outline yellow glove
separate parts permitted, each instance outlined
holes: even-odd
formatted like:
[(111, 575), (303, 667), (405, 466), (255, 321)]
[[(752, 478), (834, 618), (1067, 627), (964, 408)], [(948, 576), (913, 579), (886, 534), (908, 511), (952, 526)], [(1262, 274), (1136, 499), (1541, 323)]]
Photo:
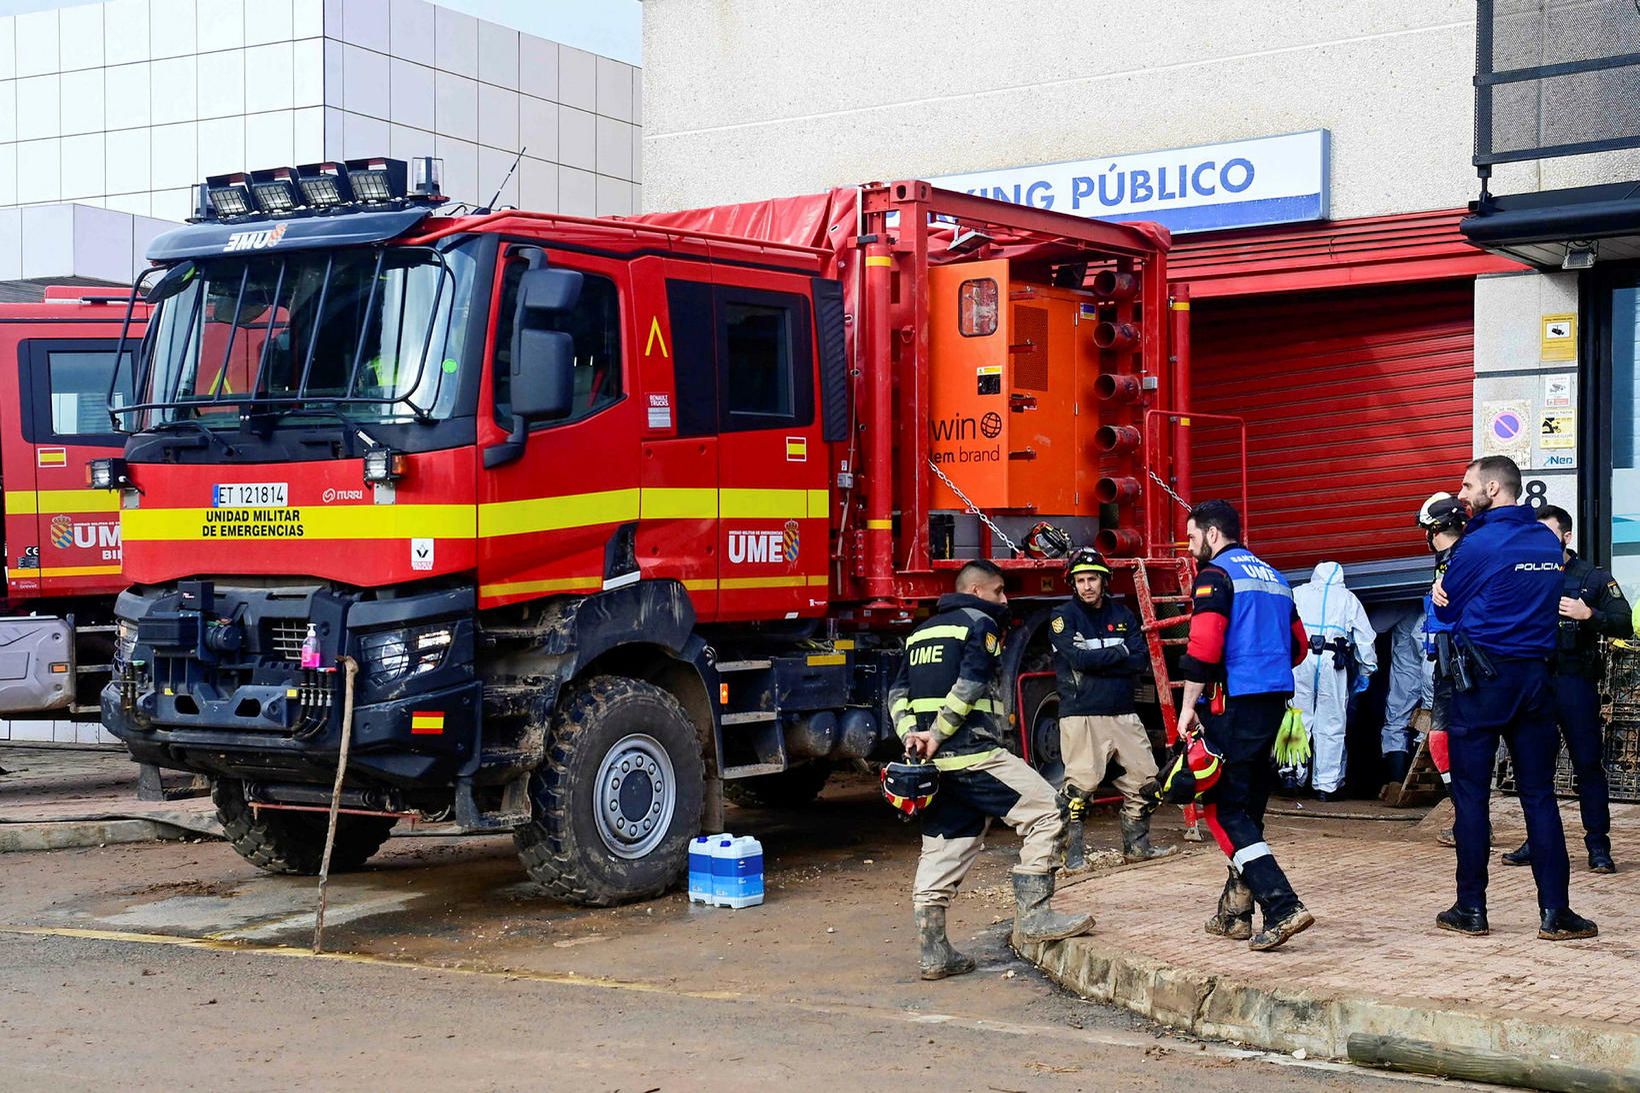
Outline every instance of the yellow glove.
[(1296, 767), (1307, 763), (1311, 754), (1309, 735), (1303, 723), (1301, 710), (1289, 705), (1277, 735), (1272, 754), (1279, 765), (1285, 767)]

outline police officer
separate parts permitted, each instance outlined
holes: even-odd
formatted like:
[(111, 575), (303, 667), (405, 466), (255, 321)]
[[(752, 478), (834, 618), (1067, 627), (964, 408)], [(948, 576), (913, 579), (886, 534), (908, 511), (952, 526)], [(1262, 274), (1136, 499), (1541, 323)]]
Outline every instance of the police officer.
[[(1207, 743), (1224, 758), (1221, 776), (1205, 799), (1204, 819), (1229, 861), (1229, 875), (1215, 914), (1205, 925), (1208, 934), (1248, 940), (1255, 952), (1276, 948), (1314, 923), (1265, 842), (1263, 818), (1275, 775), (1270, 756), (1294, 688), (1292, 671), (1306, 656), (1309, 642), (1295, 609), (1291, 590), (1283, 576), (1240, 544), (1241, 520), (1235, 508), (1225, 501), (1206, 501), (1192, 508), (1187, 523), (1189, 549), (1203, 563), (1195, 583), (1188, 647), (1180, 665), (1185, 682), (1179, 732), (1203, 731)], [(1226, 698), (1222, 714), (1197, 706), (1210, 683), (1223, 688)], [(1263, 929), (1253, 935), (1251, 919), (1255, 900), (1263, 912)]]
[[(1611, 855), (1609, 793), (1603, 758), (1602, 722), (1596, 685), (1601, 670), (1598, 637), (1629, 638), (1633, 633), (1631, 609), (1619, 586), (1608, 572), (1579, 557), (1571, 547), (1573, 527), (1571, 515), (1558, 506), (1545, 505), (1538, 508), (1535, 516), (1565, 544), (1562, 594), (1558, 604), (1558, 654), (1554, 674), (1555, 705), (1558, 723), (1571, 757), (1576, 778), (1590, 871), (1607, 874), (1617, 871)], [(1530, 838), (1514, 851), (1501, 855), (1505, 865), (1524, 865), (1530, 861)]]
[(1153, 847), (1149, 842), (1150, 814), (1156, 803), (1143, 792), (1158, 772), (1147, 731), (1138, 717), (1134, 696), (1135, 681), (1149, 659), (1145, 637), (1133, 612), (1107, 595), (1111, 572), (1103, 556), (1091, 547), (1072, 552), (1066, 570), (1075, 597), (1054, 610), (1048, 621), (1059, 694), (1058, 725), (1066, 778), (1059, 798), (1066, 825), (1065, 872), (1074, 873), (1087, 869), (1084, 835), (1086, 805), (1105, 777), (1107, 765), (1113, 757), (1122, 769), (1114, 784), (1123, 797), (1120, 823), (1125, 861), (1138, 862), (1176, 853), (1177, 847)]
[(1438, 620), (1453, 624), (1457, 656), (1448, 736), (1457, 847), (1457, 899), (1452, 907), (1436, 915), (1439, 928), (1476, 936), (1489, 933), (1486, 905), (1487, 861), (1490, 849), (1488, 802), (1499, 737), (1508, 743), (1532, 851), (1530, 857), (1540, 908), (1539, 939), (1555, 941), (1597, 936), (1597, 926), (1569, 908), (1569, 866), (1552, 779), (1560, 743), (1554, 722), (1554, 694), (1549, 662), (1557, 647), (1557, 606), (1562, 590), (1562, 546), (1519, 500), (1522, 483), (1517, 465), (1508, 457), (1488, 456), (1468, 465), (1459, 496), (1473, 514), (1461, 542), (1431, 592)]
[(1020, 863), (1013, 870), (1016, 941), (1058, 940), (1089, 932), (1094, 918), (1053, 912), (1048, 904), (1054, 891), (1053, 858), (1062, 827), (1053, 788), (1028, 765), (1001, 746), (1004, 709), (999, 686), (1001, 645), (999, 620), (1007, 604), (1002, 573), (993, 563), (976, 559), (958, 572), (953, 593), (940, 597), (934, 614), (907, 637), (905, 658), (888, 697), (897, 732), (910, 756), (931, 759), (940, 772), (939, 788), (931, 805), (921, 813), (922, 849), (914, 884), (913, 905), (919, 934), (921, 975), (930, 980), (973, 971), (975, 961), (953, 949), (946, 936), (946, 908), (980, 851), (991, 818), (1001, 818), (1021, 835)]

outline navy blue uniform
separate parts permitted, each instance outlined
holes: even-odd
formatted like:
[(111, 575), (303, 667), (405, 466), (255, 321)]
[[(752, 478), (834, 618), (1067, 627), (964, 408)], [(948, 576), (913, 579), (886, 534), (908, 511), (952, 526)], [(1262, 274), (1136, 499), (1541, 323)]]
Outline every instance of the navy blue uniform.
[(1467, 525), (1461, 549), (1454, 552), (1440, 581), (1449, 603), (1435, 608), (1437, 619), (1452, 624), (1458, 642), (1472, 645), (1491, 661), (1494, 676), (1476, 670), (1474, 688), (1452, 695), (1449, 741), (1457, 850), (1457, 905), (1467, 909), (1485, 909), (1490, 845), (1488, 797), (1500, 737), (1509, 747), (1533, 853), (1531, 862), (1541, 910), (1568, 908), (1569, 864), (1552, 780), (1559, 747), (1550, 663), (1557, 646), (1558, 606), (1562, 585), (1562, 550), (1558, 538), (1539, 523), (1530, 507), (1502, 504), (1477, 515)]
[(1075, 598), (1054, 609), (1050, 621), (1050, 638), (1053, 649), (1061, 716), (1113, 716), (1136, 712), (1134, 690), (1137, 677), (1149, 663), (1145, 636), (1135, 615), (1127, 608), (1106, 596), (1096, 608)]
[(1600, 674), (1599, 637), (1628, 638), (1633, 634), (1631, 608), (1611, 574), (1570, 552), (1570, 560), (1565, 564), (1562, 597), (1582, 600), (1594, 612), (1587, 621), (1559, 617), (1559, 643), (1555, 674), (1556, 713), (1576, 777), (1586, 848), (1592, 852), (1610, 853), (1609, 787), (1603, 760), (1603, 726), (1596, 683)]

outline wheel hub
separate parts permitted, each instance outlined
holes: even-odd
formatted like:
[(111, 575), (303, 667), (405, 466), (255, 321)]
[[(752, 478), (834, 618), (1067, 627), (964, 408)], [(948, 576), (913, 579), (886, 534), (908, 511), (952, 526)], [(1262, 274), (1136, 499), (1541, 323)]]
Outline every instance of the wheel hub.
[(666, 750), (654, 737), (639, 733), (622, 738), (607, 751), (594, 782), (593, 804), (600, 837), (607, 848), (618, 857), (635, 860), (649, 854), (666, 837), (676, 806), (676, 779)]

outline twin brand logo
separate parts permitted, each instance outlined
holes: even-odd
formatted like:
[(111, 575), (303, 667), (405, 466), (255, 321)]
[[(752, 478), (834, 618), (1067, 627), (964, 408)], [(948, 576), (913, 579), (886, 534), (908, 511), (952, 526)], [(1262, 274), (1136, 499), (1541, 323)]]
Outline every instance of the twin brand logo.
[(277, 245), (287, 232), (288, 224), (282, 223), (270, 229), (232, 233), (229, 237), (227, 243), (223, 248), (223, 253), (267, 248)]

